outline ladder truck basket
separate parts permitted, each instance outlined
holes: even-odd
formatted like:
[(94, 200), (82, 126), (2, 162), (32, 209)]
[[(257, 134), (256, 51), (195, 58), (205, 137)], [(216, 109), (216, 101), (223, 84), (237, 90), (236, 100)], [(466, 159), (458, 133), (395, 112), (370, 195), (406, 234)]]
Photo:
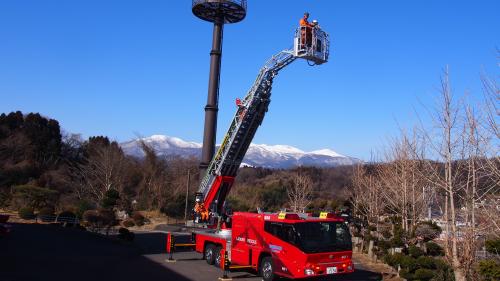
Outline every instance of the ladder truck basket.
[(301, 26), (296, 30), (294, 38), (294, 56), (305, 59), (312, 62), (317, 65), (324, 63), (328, 61), (329, 51), (329, 37), (327, 33), (322, 30), (318, 27)]

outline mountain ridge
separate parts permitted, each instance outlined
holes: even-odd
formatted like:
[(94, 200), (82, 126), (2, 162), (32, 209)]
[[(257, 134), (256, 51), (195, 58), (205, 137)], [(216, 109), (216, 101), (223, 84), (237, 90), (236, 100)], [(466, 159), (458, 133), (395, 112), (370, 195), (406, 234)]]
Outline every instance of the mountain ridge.
[[(343, 155), (333, 150), (326, 148), (307, 152), (295, 147), (288, 145), (278, 145), (256, 144), (252, 143), (249, 148), (242, 162), (242, 165), (249, 166), (271, 168), (291, 168), (300, 166), (333, 167), (343, 165), (351, 165), (363, 162), (356, 158)], [(163, 135), (151, 135), (153, 136), (136, 139), (127, 142), (119, 143), (125, 153), (140, 158), (145, 155), (140, 147), (140, 141), (143, 141), (154, 148), (158, 155), (165, 156), (195, 157), (200, 158), (202, 145), (201, 143), (186, 141), (179, 138)]]

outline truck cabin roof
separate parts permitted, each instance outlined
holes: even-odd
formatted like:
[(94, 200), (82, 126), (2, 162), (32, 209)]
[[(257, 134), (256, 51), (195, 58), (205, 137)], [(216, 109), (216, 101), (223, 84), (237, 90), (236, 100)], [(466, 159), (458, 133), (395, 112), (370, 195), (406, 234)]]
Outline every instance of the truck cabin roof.
[(238, 212), (233, 213), (233, 218), (239, 216), (249, 218), (262, 219), (265, 221), (279, 222), (288, 223), (316, 222), (345, 222), (345, 219), (333, 213), (321, 213), (319, 217), (311, 216), (311, 214), (297, 213), (258, 213)]

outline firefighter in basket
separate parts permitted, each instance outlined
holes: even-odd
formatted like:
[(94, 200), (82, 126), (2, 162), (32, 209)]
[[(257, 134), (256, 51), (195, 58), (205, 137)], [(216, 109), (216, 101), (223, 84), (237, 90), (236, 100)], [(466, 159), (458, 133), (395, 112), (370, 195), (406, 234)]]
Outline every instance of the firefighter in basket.
[(308, 20), (309, 16), (309, 12), (305, 12), (303, 18), (300, 19), (299, 23), (301, 31), (301, 42), (300, 47), (301, 49), (305, 49), (305, 47), (311, 47), (312, 43), (312, 38), (313, 28), (315, 28), (318, 24), (319, 23), (315, 20), (311, 23), (310, 24)]

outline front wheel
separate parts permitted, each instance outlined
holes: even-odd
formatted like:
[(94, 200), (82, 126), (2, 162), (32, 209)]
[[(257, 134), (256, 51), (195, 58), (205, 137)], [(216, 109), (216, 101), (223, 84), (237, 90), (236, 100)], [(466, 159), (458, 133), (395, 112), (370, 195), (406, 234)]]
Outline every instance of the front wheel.
[(274, 267), (273, 262), (271, 257), (264, 257), (261, 262), (260, 267), (260, 273), (264, 281), (272, 281), (276, 279), (275, 277), (276, 277), (274, 273)]
[(213, 265), (215, 260), (215, 249), (214, 245), (210, 244), (209, 244), (205, 246), (205, 258), (207, 263), (211, 265)]

